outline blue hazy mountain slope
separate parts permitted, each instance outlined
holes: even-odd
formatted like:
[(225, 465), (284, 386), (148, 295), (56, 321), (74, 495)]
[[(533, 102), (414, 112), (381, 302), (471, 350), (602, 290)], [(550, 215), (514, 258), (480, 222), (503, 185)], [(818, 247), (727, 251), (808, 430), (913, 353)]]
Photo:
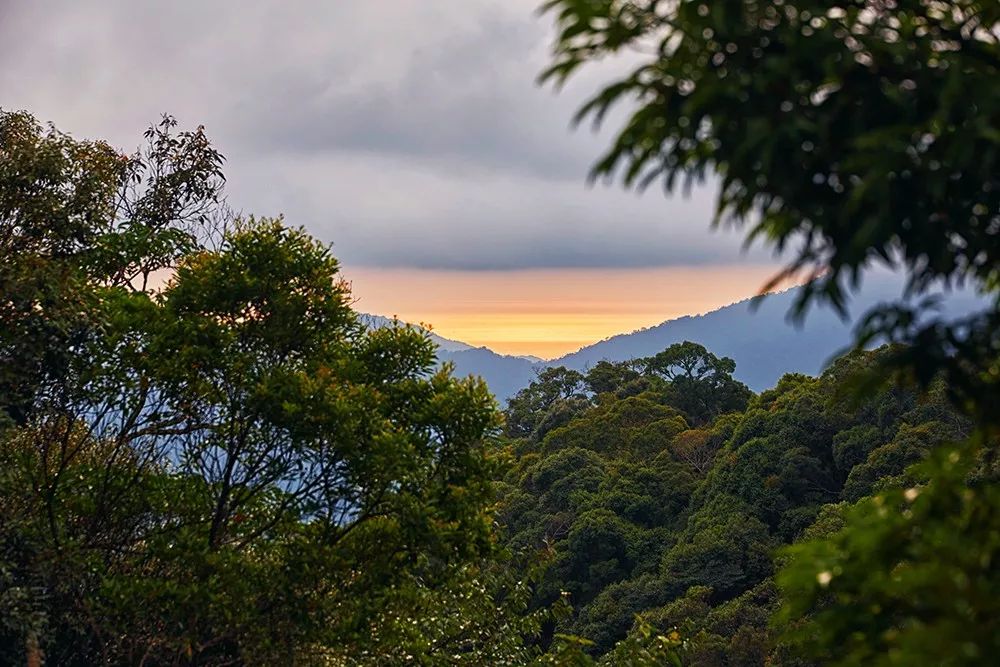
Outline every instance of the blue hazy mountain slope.
[[(811, 309), (804, 321), (799, 326), (788, 321), (788, 312), (796, 296), (796, 288), (767, 296), (754, 307), (751, 298), (702, 315), (677, 318), (649, 328), (615, 336), (551, 361), (534, 363), (525, 358), (501, 355), (485, 348), (441, 349), (440, 359), (454, 363), (457, 375), (479, 375), (485, 379), (501, 404), (532, 380), (537, 369), (547, 366), (565, 366), (582, 371), (603, 359), (617, 361), (653, 355), (674, 343), (689, 340), (700, 343), (717, 355), (732, 357), (737, 363), (735, 376), (756, 392), (774, 386), (782, 375), (791, 372), (818, 374), (839, 353), (851, 344), (857, 319), (875, 305), (896, 299), (902, 287), (898, 279), (882, 276), (869, 282), (852, 300), (849, 319), (845, 322), (828, 307)], [(948, 293), (943, 300), (942, 314), (947, 317), (960, 316), (980, 308), (982, 300), (968, 290)]]
[[(476, 349), (474, 347), (465, 343), (442, 337), (428, 330), (429, 337), (438, 347), (439, 351), (444, 352), (456, 352)], [(370, 328), (378, 328), (392, 325), (394, 321), (393, 319), (378, 315), (366, 314), (361, 314), (359, 318)]]
[[(502, 355), (484, 347), (474, 347), (468, 344), (443, 337), (429, 331), (430, 338), (438, 347), (438, 358), (443, 362), (454, 363), (456, 376), (474, 375), (484, 377), (493, 393), (501, 403), (531, 382), (535, 375), (535, 369), (545, 362), (537, 357), (525, 357)], [(383, 316), (367, 314), (361, 314), (362, 321), (371, 328), (375, 328), (393, 325), (394, 320)]]
[(454, 363), (454, 373), (459, 376), (476, 375), (485, 379), (491, 391), (502, 405), (519, 390), (528, 385), (535, 377), (536, 369), (543, 368), (546, 362), (538, 362), (522, 357), (502, 355), (484, 347), (455, 351), (439, 350), (438, 356), (441, 361)]
[[(856, 320), (876, 304), (890, 301), (901, 292), (898, 281), (885, 278), (864, 288), (851, 302), (849, 320), (842, 320), (830, 307), (812, 308), (802, 323), (797, 325), (789, 322), (788, 313), (797, 295), (797, 288), (769, 295), (755, 305), (750, 299), (698, 316), (681, 317), (650, 328), (612, 337), (547, 363), (582, 370), (603, 359), (618, 361), (655, 354), (673, 343), (689, 340), (700, 343), (717, 355), (732, 357), (737, 363), (735, 376), (756, 392), (772, 387), (784, 373), (797, 372), (815, 375), (822, 371), (831, 359), (851, 344)], [(972, 292), (958, 291), (949, 294), (943, 301), (942, 313), (950, 318), (974, 311), (981, 302)]]

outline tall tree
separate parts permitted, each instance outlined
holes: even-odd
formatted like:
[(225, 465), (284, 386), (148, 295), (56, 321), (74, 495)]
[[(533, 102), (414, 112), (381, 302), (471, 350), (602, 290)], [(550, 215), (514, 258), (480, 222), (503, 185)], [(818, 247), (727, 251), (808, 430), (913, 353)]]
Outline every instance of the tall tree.
[[(221, 159), (200, 131), (175, 134), (170, 118), (150, 131), (146, 151), (125, 158), (101, 143), (79, 142), (53, 129), (43, 130), (25, 113), (0, 115), (0, 237), (5, 253), (0, 268), (0, 405), (7, 416), (0, 433), (0, 661), (18, 662), (37, 647), (51, 664), (218, 664), (314, 661), (381, 651), (371, 627), (391, 627), (385, 617), (426, 606), (429, 588), (448, 601), (454, 587), (481, 586), (468, 572), (494, 549), (488, 507), (493, 466), (486, 439), (499, 424), (493, 401), (481, 381), (455, 379), (436, 365), (434, 346), (423, 332), (403, 327), (368, 330), (356, 318), (329, 247), (277, 220), (231, 220), (218, 233), (210, 227), (221, 200)], [(407, 653), (424, 657), (443, 648), (414, 640)], [(165, 285), (153, 285), (154, 272), (163, 270)]]
[(509, 400), (506, 415), (505, 433), (513, 437), (525, 437), (531, 435), (544, 419), (548, 411), (562, 402), (572, 399), (584, 398), (584, 376), (579, 372), (559, 366), (541, 369), (537, 373), (536, 379)]
[(0, 408), (8, 418), (23, 424), (38, 404), (68, 400), (65, 379), (71, 375), (75, 357), (100, 327), (105, 290), (143, 291), (153, 274), (176, 265), (177, 260), (210, 236), (222, 210), (222, 156), (212, 147), (201, 128), (193, 132), (175, 132), (176, 121), (168, 116), (145, 133), (146, 145), (134, 155), (123, 155), (102, 141), (78, 141), (50, 126), (44, 129), (28, 113), (0, 111), (0, 257), (0, 393)]
[(731, 377), (737, 364), (729, 357), (718, 358), (703, 346), (688, 340), (671, 346), (653, 356), (643, 360), (647, 373), (663, 378), (668, 384), (671, 403), (686, 414), (694, 424), (705, 424), (722, 413), (742, 411), (753, 394), (748, 387)]

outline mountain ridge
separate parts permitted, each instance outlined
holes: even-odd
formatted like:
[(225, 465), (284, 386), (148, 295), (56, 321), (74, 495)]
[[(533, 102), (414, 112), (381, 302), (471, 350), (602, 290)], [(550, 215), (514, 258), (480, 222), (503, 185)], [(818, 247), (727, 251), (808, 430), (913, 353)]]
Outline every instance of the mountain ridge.
[[(775, 385), (782, 375), (795, 371), (816, 376), (840, 353), (849, 348), (853, 340), (853, 330), (862, 314), (878, 304), (897, 300), (902, 290), (902, 281), (891, 275), (872, 280), (853, 296), (848, 305), (848, 316), (844, 319), (828, 306), (815, 306), (800, 323), (789, 322), (788, 314), (802, 287), (795, 287), (758, 297), (751, 297), (698, 315), (686, 315), (666, 320), (659, 324), (611, 336), (554, 359), (537, 361), (524, 357), (500, 354), (486, 347), (477, 347), (430, 333), (439, 346), (439, 360), (453, 364), (457, 376), (476, 375), (484, 379), (501, 404), (533, 380), (537, 371), (547, 367), (564, 366), (582, 372), (602, 360), (620, 361), (652, 355), (674, 343), (690, 340), (701, 344), (718, 356), (732, 357), (736, 362), (735, 377), (757, 392)], [(940, 314), (945, 317), (954, 317), (973, 311), (983, 300), (966, 289), (948, 292)], [(383, 326), (393, 321), (386, 318), (380, 318)]]

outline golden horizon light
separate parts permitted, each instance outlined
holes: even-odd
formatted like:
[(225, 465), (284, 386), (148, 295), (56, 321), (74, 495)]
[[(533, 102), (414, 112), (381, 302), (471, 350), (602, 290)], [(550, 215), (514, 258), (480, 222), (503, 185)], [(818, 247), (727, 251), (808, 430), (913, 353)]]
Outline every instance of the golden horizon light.
[(755, 295), (779, 269), (773, 263), (628, 269), (542, 269), (507, 271), (472, 271), (344, 267), (343, 276), (351, 285), (357, 311), (397, 318), (410, 323), (427, 325), (438, 335), (475, 346), (484, 346), (503, 354), (528, 355), (552, 359), (608, 337), (652, 326), (681, 316), (703, 314)]

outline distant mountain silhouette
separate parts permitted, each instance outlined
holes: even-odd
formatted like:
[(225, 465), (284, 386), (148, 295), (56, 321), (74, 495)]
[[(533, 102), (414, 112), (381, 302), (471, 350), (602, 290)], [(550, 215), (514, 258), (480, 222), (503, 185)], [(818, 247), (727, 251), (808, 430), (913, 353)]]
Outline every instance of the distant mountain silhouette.
[[(442, 337), (428, 330), (431, 340), (438, 346), (439, 352), (456, 352), (476, 349), (474, 347), (465, 343)], [(360, 316), (362, 321), (370, 328), (379, 328), (393, 325), (394, 320), (384, 316), (362, 313)]]
[[(443, 362), (452, 362), (455, 366), (455, 374), (459, 376), (476, 375), (484, 378), (494, 394), (501, 403), (531, 382), (535, 375), (535, 368), (545, 362), (537, 357), (501, 355), (485, 347), (477, 347), (458, 341), (442, 337), (428, 330), (429, 337), (438, 347), (438, 358)], [(371, 328), (393, 326), (394, 320), (383, 316), (368, 314), (361, 314), (361, 320)]]
[[(757, 302), (748, 299), (699, 316), (680, 317), (650, 328), (612, 337), (546, 363), (582, 370), (604, 359), (618, 361), (655, 354), (671, 344), (688, 340), (702, 344), (716, 355), (731, 357), (736, 361), (735, 376), (757, 392), (774, 386), (784, 373), (798, 372), (814, 375), (820, 373), (834, 357), (851, 345), (855, 324), (862, 315), (876, 305), (892, 300), (899, 295), (901, 284), (896, 280), (884, 279), (865, 288), (851, 300), (849, 320), (843, 320), (829, 307), (812, 308), (800, 324), (789, 322), (788, 314), (800, 288), (769, 295)], [(971, 292), (952, 292), (944, 301), (943, 314), (952, 317), (973, 311), (982, 302)]]
[(522, 388), (526, 386), (535, 378), (536, 369), (543, 368), (546, 362), (538, 362), (522, 357), (502, 355), (484, 347), (451, 352), (441, 350), (438, 355), (441, 360), (453, 363), (455, 367), (455, 375), (460, 376), (474, 375), (482, 377), (487, 383), (491, 391), (502, 405)]
[[(674, 343), (689, 340), (702, 344), (716, 355), (732, 357), (736, 362), (736, 377), (758, 392), (774, 386), (781, 376), (790, 371), (816, 375), (839, 353), (850, 345), (857, 319), (876, 304), (894, 300), (900, 294), (901, 284), (898, 278), (882, 276), (868, 284), (851, 299), (850, 318), (845, 322), (828, 307), (812, 308), (800, 326), (791, 323), (787, 316), (799, 288), (769, 295), (755, 305), (751, 298), (702, 315), (680, 317), (649, 328), (611, 337), (554, 360), (534, 362), (528, 358), (502, 355), (485, 348), (479, 348), (431, 335), (440, 342), (439, 359), (454, 363), (456, 375), (477, 375), (483, 377), (501, 404), (532, 380), (537, 370), (549, 366), (562, 366), (583, 371), (602, 360), (618, 361), (653, 355)], [(953, 318), (980, 308), (983, 301), (970, 291), (950, 292), (943, 301), (942, 315)]]

